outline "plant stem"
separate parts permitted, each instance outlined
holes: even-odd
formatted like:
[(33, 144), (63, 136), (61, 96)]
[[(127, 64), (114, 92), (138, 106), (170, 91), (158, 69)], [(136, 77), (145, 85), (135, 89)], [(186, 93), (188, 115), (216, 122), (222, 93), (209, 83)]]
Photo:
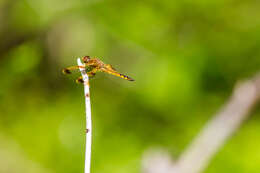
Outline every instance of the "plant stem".
[[(91, 111), (90, 99), (89, 84), (89, 78), (86, 72), (85, 68), (79, 68), (80, 71), (82, 75), (84, 83), (84, 93), (85, 99), (86, 117), (86, 142), (85, 159), (85, 173), (90, 173), (91, 157), (91, 152), (92, 134), (92, 128)], [(81, 61), (79, 57), (77, 60), (78, 65), (81, 66), (85, 66)]]

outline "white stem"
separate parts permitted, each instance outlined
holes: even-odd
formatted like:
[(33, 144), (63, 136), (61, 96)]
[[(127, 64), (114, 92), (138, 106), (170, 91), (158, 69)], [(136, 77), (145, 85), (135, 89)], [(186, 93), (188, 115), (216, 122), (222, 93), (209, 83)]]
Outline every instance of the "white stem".
[(260, 99), (260, 74), (250, 80), (242, 82), (235, 88), (232, 96), (225, 106), (209, 121), (198, 135), (192, 142), (185, 152), (181, 155), (179, 159), (174, 162), (171, 162), (170, 157), (166, 154), (157, 154), (156, 156), (146, 155), (144, 159), (143, 169), (145, 173), (198, 173), (202, 172), (208, 165), (213, 157), (231, 136), (249, 116), (250, 111), (253, 107)]
[[(85, 68), (79, 68), (83, 78), (84, 84), (85, 103), (86, 111), (86, 142), (85, 159), (85, 173), (90, 173), (91, 157), (91, 153), (92, 129), (91, 111), (90, 99), (89, 84), (89, 78), (86, 72)], [(82, 67), (83, 66), (84, 66), (81, 61), (79, 57), (77, 60), (78, 65)]]

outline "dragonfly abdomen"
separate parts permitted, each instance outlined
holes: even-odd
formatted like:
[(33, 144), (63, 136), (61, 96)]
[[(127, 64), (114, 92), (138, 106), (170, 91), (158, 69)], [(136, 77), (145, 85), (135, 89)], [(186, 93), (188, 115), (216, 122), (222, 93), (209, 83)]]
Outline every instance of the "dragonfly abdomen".
[(134, 81), (134, 79), (130, 78), (130, 77), (123, 74), (116, 72), (108, 71), (106, 72), (115, 76), (117, 76), (123, 79), (130, 81)]
[(132, 81), (134, 81), (134, 79), (130, 78), (130, 77), (123, 74), (120, 74), (120, 77), (127, 80)]

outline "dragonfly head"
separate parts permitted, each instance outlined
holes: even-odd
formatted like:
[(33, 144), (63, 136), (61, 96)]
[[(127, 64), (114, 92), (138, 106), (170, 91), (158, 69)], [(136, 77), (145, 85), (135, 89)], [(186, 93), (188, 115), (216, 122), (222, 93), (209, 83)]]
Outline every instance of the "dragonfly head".
[(88, 63), (91, 58), (89, 57), (91, 56), (84, 56), (82, 59), (82, 60), (84, 63)]

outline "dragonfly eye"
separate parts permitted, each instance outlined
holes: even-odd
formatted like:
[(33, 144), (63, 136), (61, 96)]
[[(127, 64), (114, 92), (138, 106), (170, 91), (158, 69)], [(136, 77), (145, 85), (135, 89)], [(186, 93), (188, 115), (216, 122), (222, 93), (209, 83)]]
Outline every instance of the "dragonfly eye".
[(90, 60), (90, 56), (84, 56), (82, 59), (84, 63), (86, 63)]

